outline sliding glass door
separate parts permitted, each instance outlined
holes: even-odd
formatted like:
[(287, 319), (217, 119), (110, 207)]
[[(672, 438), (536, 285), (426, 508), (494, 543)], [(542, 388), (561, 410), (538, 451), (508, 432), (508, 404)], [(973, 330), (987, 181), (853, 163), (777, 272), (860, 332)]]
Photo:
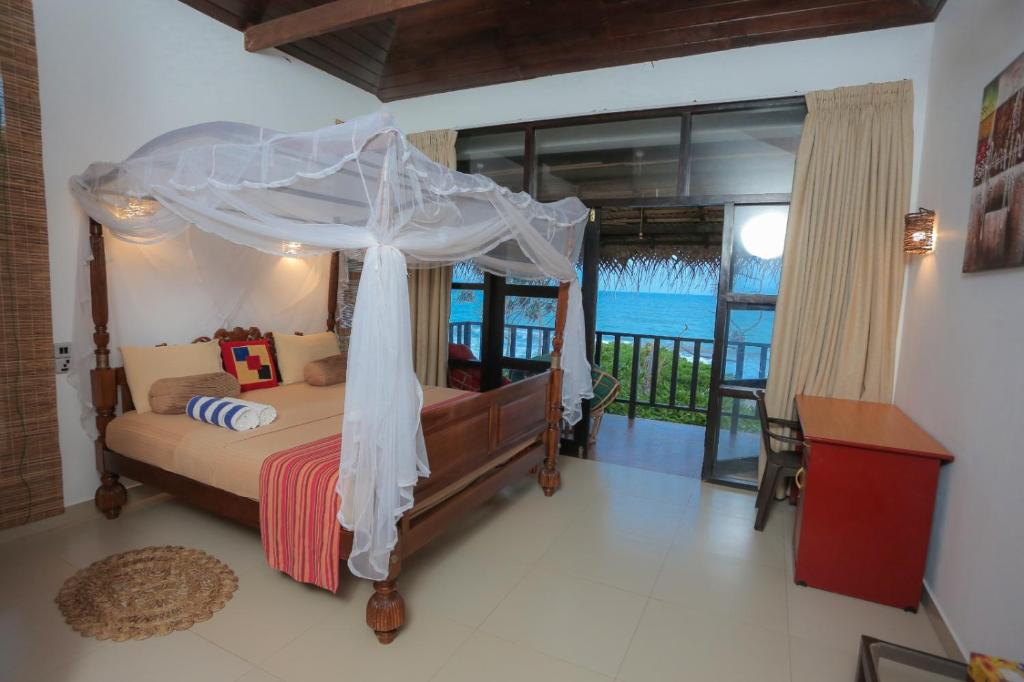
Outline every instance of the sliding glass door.
[(748, 396), (751, 388), (765, 388), (771, 363), (771, 344), (780, 279), (788, 209), (786, 204), (729, 204), (725, 206), (721, 273), (720, 277), (711, 388), (709, 399), (703, 478), (745, 486), (756, 484), (760, 449), (760, 428), (755, 402)]

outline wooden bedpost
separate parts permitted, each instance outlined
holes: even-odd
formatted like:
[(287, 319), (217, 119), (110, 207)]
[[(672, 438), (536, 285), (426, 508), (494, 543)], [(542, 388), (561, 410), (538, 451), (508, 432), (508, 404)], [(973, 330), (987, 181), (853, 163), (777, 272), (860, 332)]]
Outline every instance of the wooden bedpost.
[(395, 638), (399, 629), (405, 624), (405, 604), (404, 597), (396, 590), (396, 582), (401, 569), (401, 551), (402, 541), (400, 533), (395, 549), (391, 552), (389, 574), (385, 580), (373, 582), (374, 593), (370, 596), (366, 608), (366, 621), (368, 626), (373, 629), (380, 644), (390, 644)]
[(561, 367), (561, 354), (568, 302), (569, 283), (564, 282), (559, 285), (554, 337), (552, 341), (551, 372), (547, 405), (547, 430), (545, 434), (546, 456), (542, 467), (538, 475), (538, 481), (546, 496), (552, 496), (561, 485), (560, 472), (556, 469), (561, 437), (563, 371)]
[(337, 331), (337, 312), (340, 262), (340, 251), (334, 251), (331, 255), (328, 298), (327, 305), (327, 331)]
[(96, 412), (95, 418), (98, 434), (95, 444), (95, 459), (101, 482), (94, 499), (97, 507), (108, 519), (117, 518), (126, 500), (126, 490), (120, 482), (117, 474), (107, 471), (105, 465), (105, 429), (114, 416), (117, 400), (116, 370), (110, 367), (109, 356), (108, 307), (106, 270), (102, 226), (90, 217), (89, 226), (89, 235), (92, 258), (89, 268), (90, 272), (91, 307), (94, 326), (95, 368), (90, 371), (93, 402)]

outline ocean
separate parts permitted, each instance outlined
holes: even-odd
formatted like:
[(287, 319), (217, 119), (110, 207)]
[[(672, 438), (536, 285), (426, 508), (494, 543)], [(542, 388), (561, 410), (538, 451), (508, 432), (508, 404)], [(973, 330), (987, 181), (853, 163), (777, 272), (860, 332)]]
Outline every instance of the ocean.
[[(713, 340), (717, 299), (715, 295), (700, 294), (653, 293), (609, 290), (598, 293), (597, 331)], [(731, 314), (728, 327), (731, 360), (738, 343), (770, 343), (774, 313), (770, 311), (734, 309)], [(506, 307), (506, 324), (554, 327), (554, 307), (550, 301), (510, 298)], [(453, 291), (451, 322), (479, 322), (482, 318), (482, 293), (475, 291)], [(470, 347), (479, 354), (479, 326), (471, 329)], [(700, 355), (703, 362), (708, 362), (711, 354), (711, 343), (702, 346)], [(525, 331), (521, 329), (517, 345), (517, 357), (525, 348)], [(684, 345), (684, 355), (692, 349), (692, 345)], [(746, 364), (744, 374), (749, 374), (753, 368)]]

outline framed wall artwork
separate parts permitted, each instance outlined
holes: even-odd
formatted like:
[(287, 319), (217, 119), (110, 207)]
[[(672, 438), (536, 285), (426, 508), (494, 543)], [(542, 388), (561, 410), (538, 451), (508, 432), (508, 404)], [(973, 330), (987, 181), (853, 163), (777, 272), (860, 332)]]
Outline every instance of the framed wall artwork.
[(982, 98), (981, 120), (978, 134), (968, 226), (963, 265), (963, 272), (970, 272), (1024, 266), (1024, 53), (985, 87)]

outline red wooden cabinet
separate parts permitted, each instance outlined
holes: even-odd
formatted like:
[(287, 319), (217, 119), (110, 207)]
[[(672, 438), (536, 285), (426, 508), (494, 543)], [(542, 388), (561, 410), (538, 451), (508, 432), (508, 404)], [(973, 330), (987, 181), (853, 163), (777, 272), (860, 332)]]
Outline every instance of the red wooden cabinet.
[(915, 611), (920, 599), (940, 466), (954, 457), (894, 405), (804, 396), (797, 396), (797, 406), (805, 440), (810, 444), (805, 450), (805, 467), (794, 538), (796, 583)]

